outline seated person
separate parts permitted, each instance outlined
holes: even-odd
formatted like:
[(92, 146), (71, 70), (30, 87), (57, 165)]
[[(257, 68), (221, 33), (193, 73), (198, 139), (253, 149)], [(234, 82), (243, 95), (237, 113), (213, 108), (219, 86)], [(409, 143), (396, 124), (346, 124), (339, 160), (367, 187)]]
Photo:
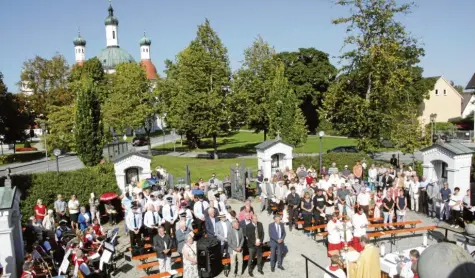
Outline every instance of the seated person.
[(23, 271), (20, 277), (21, 278), (34, 278), (36, 277), (36, 273), (34, 270), (34, 266), (33, 262), (29, 261), (30, 262), (25, 262), (23, 265)]
[(412, 249), (409, 254), (410, 261), (406, 263), (402, 263), (399, 265), (400, 271), (400, 277), (409, 278), (418, 278), (417, 269), (418, 260), (420, 256), (420, 254), (418, 250), (414, 249)]
[(63, 220), (60, 221), (59, 224), (58, 228), (56, 230), (56, 235), (59, 242), (62, 239), (63, 235), (64, 232), (72, 230), (68, 227), (67, 226), (67, 221), (63, 219)]
[(97, 240), (97, 237), (94, 231), (93, 227), (88, 227), (84, 234), (83, 240), (84, 246), (84, 248), (97, 250), (96, 249), (100, 246), (101, 242)]
[(109, 202), (105, 204), (105, 208), (106, 212), (109, 217), (109, 224), (114, 225), (116, 224), (117, 220), (117, 211), (114, 206), (111, 202)]
[(103, 228), (102, 227), (99, 223), (99, 220), (96, 218), (95, 218), (91, 227), (92, 227), (93, 230), (95, 235), (99, 240), (103, 240), (105, 236), (103, 232)]

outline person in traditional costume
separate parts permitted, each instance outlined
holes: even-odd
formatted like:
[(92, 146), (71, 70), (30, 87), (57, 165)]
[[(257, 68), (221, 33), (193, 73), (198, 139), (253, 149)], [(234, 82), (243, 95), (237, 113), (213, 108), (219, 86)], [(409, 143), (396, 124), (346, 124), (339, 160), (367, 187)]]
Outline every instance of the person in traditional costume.
[(328, 242), (328, 257), (332, 257), (331, 256), (334, 252), (331, 251), (337, 251), (341, 249), (342, 245), (340, 233), (340, 228), (342, 227), (340, 222), (338, 219), (338, 215), (339, 214), (335, 213), (332, 215), (332, 219), (328, 222), (327, 226), (328, 238), (327, 236)]
[(364, 209), (360, 206), (357, 213), (353, 215), (352, 219), (352, 223), (354, 228), (353, 241), (353, 246), (356, 251), (361, 252), (363, 249), (362, 245), (360, 244), (359, 239), (361, 236), (366, 235), (366, 229), (368, 225), (368, 221), (366, 216), (364, 213)]
[(338, 255), (332, 255), (331, 258), (331, 265), (327, 267), (326, 268), (327, 271), (334, 275), (334, 277), (333, 277), (332, 277), (327, 273), (324, 274), (323, 278), (333, 278), (335, 277), (340, 278), (346, 278), (346, 274), (344, 270), (342, 268), (342, 264)]
[(34, 269), (34, 263), (30, 261), (29, 262), (25, 262), (23, 265), (23, 271), (20, 277), (21, 278), (36, 278), (36, 272), (32, 269)]
[(367, 236), (362, 236), (360, 239), (361, 246), (364, 248), (359, 257), (356, 263), (355, 275), (350, 276), (353, 278), (380, 278), (381, 276), (380, 252), (379, 248), (372, 244)]

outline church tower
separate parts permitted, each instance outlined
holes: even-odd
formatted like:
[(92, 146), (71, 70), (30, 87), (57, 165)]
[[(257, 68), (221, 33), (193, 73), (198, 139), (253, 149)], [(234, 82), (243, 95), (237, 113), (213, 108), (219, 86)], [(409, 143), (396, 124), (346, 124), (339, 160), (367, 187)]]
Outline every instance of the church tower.
[(74, 39), (73, 44), (74, 44), (75, 54), (75, 61), (77, 65), (82, 66), (86, 60), (85, 57), (86, 40), (85, 39), (81, 37), (80, 32), (78, 32), (78, 37)]
[(106, 36), (107, 46), (108, 48), (113, 47), (119, 47), (118, 32), (118, 27), (119, 23), (118, 19), (114, 16), (114, 9), (113, 9), (111, 4), (110, 3), (108, 10), (109, 14), (105, 21)]
[(139, 42), (140, 46), (141, 61), (141, 65), (145, 68), (148, 80), (156, 80), (158, 77), (156, 68), (152, 62), (150, 56), (150, 52), (151, 40), (145, 34)]

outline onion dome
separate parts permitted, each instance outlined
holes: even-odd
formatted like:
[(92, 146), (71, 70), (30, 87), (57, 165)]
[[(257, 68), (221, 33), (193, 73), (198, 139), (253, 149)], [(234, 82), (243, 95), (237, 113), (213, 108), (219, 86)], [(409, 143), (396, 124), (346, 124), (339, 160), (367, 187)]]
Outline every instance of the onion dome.
[(150, 46), (151, 44), (151, 40), (147, 37), (146, 36), (144, 32), (144, 35), (139, 42), (140, 46)]
[(108, 9), (109, 14), (107, 18), (105, 20), (105, 25), (118, 25), (119, 23), (118, 19), (113, 15), (114, 9), (113, 10), (111, 3)]
[(74, 46), (86, 46), (86, 40), (82, 37), (81, 36), (79, 32), (78, 33), (78, 37), (76, 37), (73, 41)]
[(103, 68), (106, 70), (114, 70), (118, 64), (125, 63), (135, 62), (134, 58), (125, 50), (121, 48), (117, 47), (109, 47), (102, 50), (97, 57), (102, 64)]

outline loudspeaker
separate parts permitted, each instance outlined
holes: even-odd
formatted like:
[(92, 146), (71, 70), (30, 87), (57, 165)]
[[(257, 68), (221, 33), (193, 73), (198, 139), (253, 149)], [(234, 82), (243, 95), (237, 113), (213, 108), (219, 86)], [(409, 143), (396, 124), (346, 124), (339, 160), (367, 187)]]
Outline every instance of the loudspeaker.
[(475, 183), (471, 183), (470, 186), (470, 202), (472, 207), (475, 206)]
[(201, 238), (197, 243), (197, 254), (198, 252), (197, 261), (198, 269), (201, 277), (205, 277), (205, 278), (217, 276), (222, 270), (222, 258), (220, 242), (214, 237), (208, 237), (206, 238)]

